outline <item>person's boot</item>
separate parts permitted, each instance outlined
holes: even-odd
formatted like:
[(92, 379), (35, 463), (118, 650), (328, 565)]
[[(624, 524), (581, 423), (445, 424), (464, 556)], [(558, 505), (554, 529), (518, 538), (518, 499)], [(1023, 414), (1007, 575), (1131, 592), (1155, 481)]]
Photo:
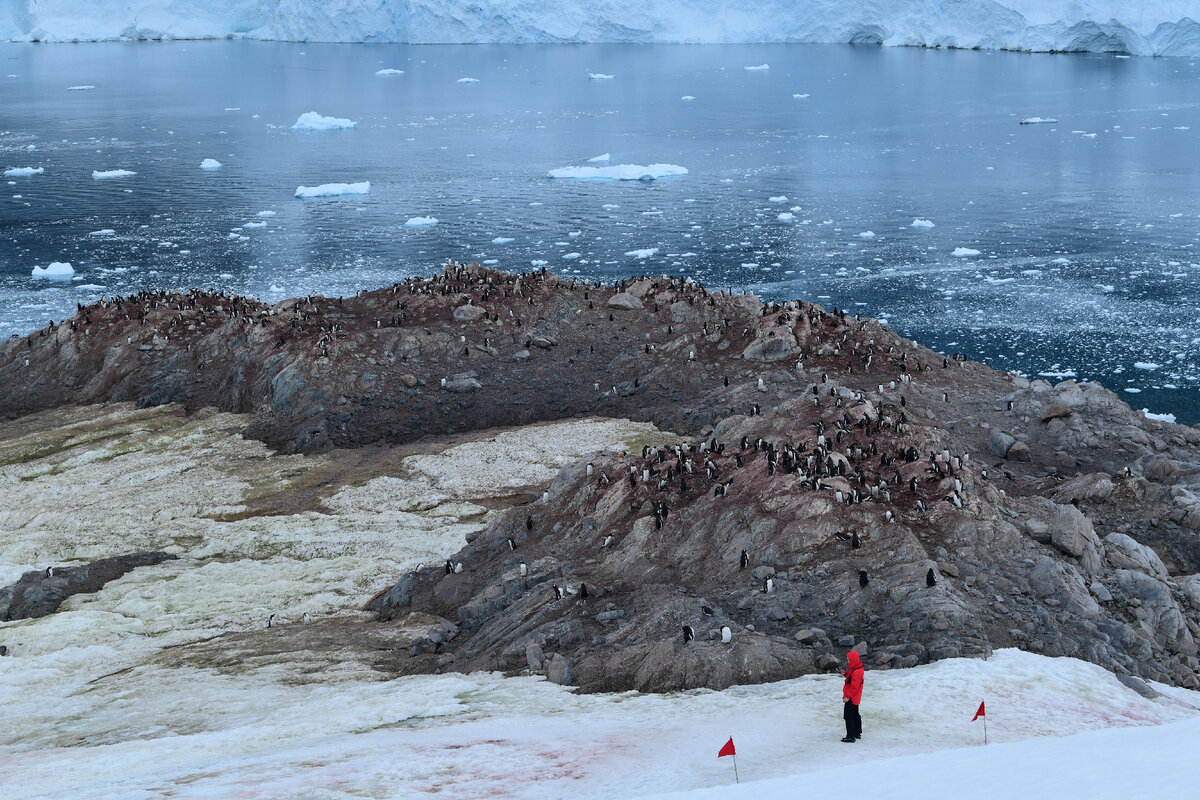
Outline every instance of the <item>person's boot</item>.
[(847, 736), (840, 740), (845, 743), (853, 743), (857, 740), (855, 737)]

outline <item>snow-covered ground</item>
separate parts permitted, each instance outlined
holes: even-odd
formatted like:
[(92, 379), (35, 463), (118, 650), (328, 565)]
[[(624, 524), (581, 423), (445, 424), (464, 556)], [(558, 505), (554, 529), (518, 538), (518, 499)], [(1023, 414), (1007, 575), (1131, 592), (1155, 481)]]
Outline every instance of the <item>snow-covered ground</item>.
[(706, 0), (548, 0), (536, 3), (513, 0), (341, 0), (319, 3), (303, 0), (128, 0), (118, 4), (79, 0), (8, 0), (0, 6), (0, 39), (31, 41), (111, 40), (125, 38), (223, 38), (228, 36), (295, 41), (450, 43), (612, 42), (701, 43), (807, 42), (932, 46), (994, 49), (1126, 52), (1137, 55), (1200, 55), (1200, 13), (1194, 0), (938, 0), (876, 0), (867, 4), (834, 0), (759, 0), (715, 4)]
[[(480, 435), (455, 445), (388, 457), (370, 467), (374, 477), (341, 483), (361, 458), (281, 456), (237, 435), (246, 418), (206, 411), (186, 419), (173, 410), (120, 408), (58, 412), (38, 430), (0, 428), (0, 585), (36, 566), (154, 547), (176, 551), (181, 559), (135, 571), (93, 595), (78, 595), (46, 619), (0, 623), (0, 639), (13, 653), (0, 659), (0, 783), (9, 797), (138, 800), (163, 797), (354, 798), (623, 798), (681, 791), (686, 798), (791, 797), (853, 786), (887, 797), (1009, 797), (1015, 787), (1031, 797), (1189, 796), (1192, 751), (1200, 731), (1200, 695), (1159, 685), (1160, 698), (1145, 699), (1093, 664), (1005, 650), (986, 660), (950, 660), (914, 669), (867, 673), (862, 742), (841, 744), (840, 678), (829, 674), (712, 693), (582, 695), (536, 678), (486, 674), (397, 677), (377, 660), (406, 657), (387, 638), (392, 625), (364, 625), (358, 605), (417, 561), (442, 558), (494, 514), (477, 500), (538, 489), (565, 463), (595, 449), (627, 449), (664, 436), (647, 425), (611, 420), (566, 422)], [(270, 514), (275, 493), (329, 483), (315, 509)], [(729, 735), (736, 741), (742, 786), (732, 787), (732, 763), (715, 755)], [(982, 748), (982, 723), (969, 721), (981, 700), (986, 700), (990, 746)], [(270, 612), (280, 625), (265, 631)], [(1061, 790), (1069, 779), (1084, 789)]]

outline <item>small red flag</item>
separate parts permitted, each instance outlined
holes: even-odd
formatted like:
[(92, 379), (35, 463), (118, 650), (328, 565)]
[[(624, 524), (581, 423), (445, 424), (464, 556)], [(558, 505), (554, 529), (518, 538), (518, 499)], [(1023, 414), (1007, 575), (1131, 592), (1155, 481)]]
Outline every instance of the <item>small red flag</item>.
[(732, 737), (729, 738), (729, 739), (721, 749), (718, 754), (718, 758), (728, 756), (737, 755)]
[(978, 718), (986, 716), (985, 711), (985, 705), (982, 701), (980, 705), (972, 720), (972, 722), (976, 721)]

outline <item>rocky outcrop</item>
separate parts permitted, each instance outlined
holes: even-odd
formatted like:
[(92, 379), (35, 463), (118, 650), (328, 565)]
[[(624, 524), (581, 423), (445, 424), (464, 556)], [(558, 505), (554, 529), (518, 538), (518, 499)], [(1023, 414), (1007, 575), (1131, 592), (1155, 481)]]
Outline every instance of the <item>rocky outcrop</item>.
[(763, 304), (754, 296), (714, 293), (691, 281), (651, 276), (603, 287), (541, 273), (516, 275), (454, 264), (440, 275), (342, 299), (307, 297), (269, 307), (246, 299), (199, 293), (137, 296), (85, 308), (65, 323), (0, 345), (0, 411), (11, 416), (64, 403), (130, 399), (252, 411), (251, 434), (286, 450), (317, 450), (590, 414), (648, 420), (684, 436), (649, 442), (641, 453), (598, 453), (563, 469), (542, 500), (502, 513), (446, 565), (411, 573), (368, 604), (381, 621), (414, 628), (405, 670), (488, 669), (531, 671), (587, 689), (662, 690), (763, 681), (827, 669), (852, 646), (874, 667), (902, 666), (1009, 646), (1088, 659), (1125, 675), (1195, 686), (1200, 618), (1194, 576), (1200, 573), (1200, 430), (1146, 419), (1098, 384), (1029, 380), (933, 353), (878, 323), (801, 302)]
[(0, 588), (0, 622), (47, 616), (55, 612), (72, 595), (98, 592), (106, 583), (121, 577), (135, 568), (158, 564), (178, 557), (164, 552), (139, 552), (133, 554), (102, 559), (80, 566), (52, 567), (42, 570), (26, 572), (16, 583)]

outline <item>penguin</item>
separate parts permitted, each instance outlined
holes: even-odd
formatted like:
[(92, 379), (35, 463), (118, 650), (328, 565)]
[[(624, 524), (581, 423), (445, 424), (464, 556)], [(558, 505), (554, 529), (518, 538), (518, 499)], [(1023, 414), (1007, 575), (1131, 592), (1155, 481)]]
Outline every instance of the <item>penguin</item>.
[(614, 540), (614, 536), (610, 533), (610, 534), (606, 535), (604, 539), (602, 544), (602, 548), (606, 548), (610, 546)]
[(710, 617), (714, 615), (715, 611), (711, 607), (706, 605), (702, 605), (701, 610), (704, 615)]
[(865, 588), (869, 583), (869, 579), (867, 571), (864, 569), (860, 569), (858, 575), (859, 582), (860, 588)]
[(773, 579), (769, 577), (764, 579), (763, 589), (764, 593), (768, 594), (773, 593), (774, 588)]
[(528, 516), (525, 524), (526, 530), (532, 532), (534, 525), (534, 521), (532, 516)]
[(731, 629), (727, 626), (723, 626), (721, 629), (721, 641), (727, 644), (731, 642), (732, 634)]
[(749, 563), (749, 558), (747, 550), (743, 549), (740, 555), (740, 570), (745, 570)]
[(1008, 400), (1006, 406), (1006, 410), (1011, 412), (1012, 410), (1013, 412), (1014, 405), (1013, 400)]
[(8, 647), (4, 645), (0, 645), (0, 657), (8, 656)]
[(304, 624), (308, 624), (312, 622), (312, 618), (310, 614), (306, 612), (302, 617)]
[(273, 624), (276, 614), (272, 613), (269, 617), (267, 625), (267, 629), (272, 628)]
[(586, 600), (589, 596), (586, 584), (581, 583), (579, 591), (579, 598), (582, 600)]
[(851, 549), (860, 549), (861, 543), (858, 533), (856, 532), (852, 532), (851, 539)]
[(586, 467), (586, 474), (587, 476), (591, 476), (593, 472), (593, 465), (592, 463), (588, 463)]
[(459, 574), (463, 572), (464, 567), (462, 562), (457, 562), (454, 566), (454, 574)]
[(682, 630), (684, 642), (685, 644), (691, 642), (695, 637), (695, 631), (690, 625), (683, 625)]
[(557, 585), (553, 585), (553, 590), (555, 594), (555, 599), (561, 599), (564, 597), (564, 593), (563, 588)]
[(454, 565), (451, 560), (447, 559), (444, 566), (445, 572), (448, 575), (454, 573)]
[(45, 577), (49, 578), (53, 577), (53, 567), (47, 567)]
[(937, 582), (933, 568), (929, 568), (926, 575), (926, 585), (931, 588), (936, 586)]
[(524, 577), (528, 575), (528, 565), (522, 562), (519, 566), (519, 572), (520, 576)]

